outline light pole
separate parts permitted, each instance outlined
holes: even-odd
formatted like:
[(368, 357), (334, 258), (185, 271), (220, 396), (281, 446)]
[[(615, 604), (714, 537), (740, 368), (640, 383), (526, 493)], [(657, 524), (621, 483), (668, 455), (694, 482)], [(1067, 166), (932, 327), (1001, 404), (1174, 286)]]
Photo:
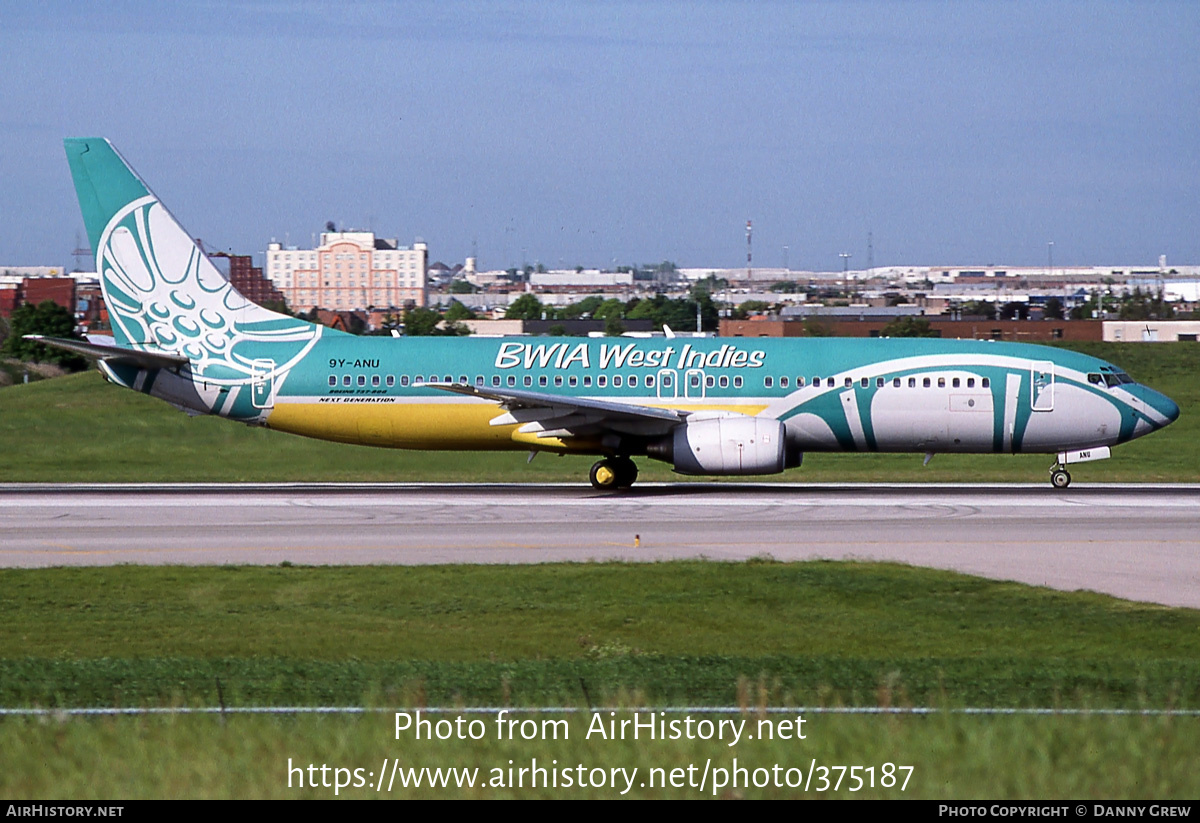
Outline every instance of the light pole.
[(843, 261), (843, 291), (849, 294), (848, 281), (848, 261), (852, 255), (851, 253), (839, 253), (839, 257), (841, 257)]

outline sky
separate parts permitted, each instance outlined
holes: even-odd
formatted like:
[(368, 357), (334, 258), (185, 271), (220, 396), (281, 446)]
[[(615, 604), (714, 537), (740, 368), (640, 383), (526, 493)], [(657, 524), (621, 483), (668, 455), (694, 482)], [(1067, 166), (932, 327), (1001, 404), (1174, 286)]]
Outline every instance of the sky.
[(77, 238), (87, 244), (61, 141), (68, 136), (107, 136), (189, 231), (211, 248), (260, 256), (272, 239), (309, 248), (326, 223), (429, 244), (430, 259), (454, 263), (476, 253), (482, 269), (525, 265), (603, 267), (671, 261), (686, 267), (745, 265), (745, 222), (752, 219), (755, 266), (837, 271), (846, 252), (851, 265), (1045, 265), (1107, 265), (1200, 264), (1200, 2), (920, 2), (405, 2), (93, 2), (0, 2), (0, 265), (72, 265)]

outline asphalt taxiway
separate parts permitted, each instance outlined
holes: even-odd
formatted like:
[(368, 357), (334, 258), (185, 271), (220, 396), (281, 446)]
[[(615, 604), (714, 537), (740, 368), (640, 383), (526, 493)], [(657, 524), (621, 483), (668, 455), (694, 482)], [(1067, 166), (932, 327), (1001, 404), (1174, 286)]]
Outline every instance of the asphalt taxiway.
[(1068, 590), (1088, 589), (1136, 600), (1200, 609), (1200, 487), (1178, 485), (1077, 487), (964, 485), (642, 484), (623, 494), (598, 493), (578, 485), (302, 484), (212, 485), (0, 485), (0, 567), (125, 564), (314, 564), (514, 563), (609, 560), (646, 561), (701, 557), (730, 561), (768, 555), (781, 560), (850, 559), (895, 561)]

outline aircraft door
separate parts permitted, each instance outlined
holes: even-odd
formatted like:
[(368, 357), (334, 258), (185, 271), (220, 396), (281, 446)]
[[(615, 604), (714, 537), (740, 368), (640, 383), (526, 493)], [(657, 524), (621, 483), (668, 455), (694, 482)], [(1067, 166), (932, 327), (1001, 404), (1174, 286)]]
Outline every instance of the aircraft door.
[(673, 370), (668, 369), (658, 370), (657, 377), (657, 395), (659, 399), (674, 399), (677, 397), (676, 374)]
[(706, 389), (706, 376), (704, 371), (699, 369), (690, 369), (685, 373), (684, 382), (685, 397), (693, 399), (701, 399), (705, 397)]
[(268, 409), (273, 408), (274, 392), (274, 380), (276, 364), (274, 360), (268, 359), (257, 359), (252, 362), (252, 389), (251, 396), (253, 408)]
[(1054, 407), (1054, 363), (1047, 361), (1034, 361), (1031, 366), (1031, 407), (1033, 411), (1052, 411)]

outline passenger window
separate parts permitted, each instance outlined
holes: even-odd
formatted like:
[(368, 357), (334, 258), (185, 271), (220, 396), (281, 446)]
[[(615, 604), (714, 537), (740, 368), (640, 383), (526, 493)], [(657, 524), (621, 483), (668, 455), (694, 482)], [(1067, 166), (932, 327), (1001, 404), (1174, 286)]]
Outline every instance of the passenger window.
[(583, 387), (592, 387), (592, 377), (589, 375), (585, 375), (583, 378)]
[(395, 383), (395, 375), (388, 375), (386, 378), (386, 383), (387, 387), (394, 387)]
[(373, 387), (377, 387), (381, 385), (381, 380), (380, 375), (373, 375), (371, 379), (371, 383)]
[(546, 387), (548, 384), (548, 380), (547, 376), (543, 375), (538, 377), (538, 383), (539, 387)]
[(366, 375), (359, 375), (357, 379), (357, 385), (360, 387), (364, 387), (366, 384)]
[(500, 375), (493, 375), (492, 380), (492, 386), (497, 387), (501, 386), (502, 379)]
[[(443, 382), (448, 384), (453, 382), (451, 375), (445, 375)], [(436, 378), (434, 378), (433, 382), (436, 382)], [(465, 376), (463, 380), (465, 383)]]
[(672, 376), (670, 373), (662, 375), (662, 386), (665, 388), (669, 388), (673, 385), (672, 380)]
[(897, 377), (893, 379), (893, 384), (892, 382), (893, 387), (899, 388), (901, 385), (901, 378)]
[(629, 387), (637, 387), (638, 383), (638, 377), (635, 375), (629, 377), (628, 382)]
[(865, 377), (861, 377), (860, 384), (863, 389), (869, 387), (869, 378)]
[(652, 375), (648, 375), (645, 379), (645, 386), (648, 388), (652, 388), (655, 384), (655, 377)]
[(343, 386), (348, 387), (351, 385), (352, 379), (350, 375), (345, 375), (342, 380)]
[[(780, 378), (779, 382), (780, 388), (788, 388), (789, 384), (789, 379), (785, 376)], [(798, 379), (797, 386), (801, 385)]]
[(967, 379), (967, 388), (974, 388), (975, 384), (975, 380), (972, 376)]
[(597, 388), (603, 388), (607, 386), (607, 375), (599, 375), (597, 378)]
[(734, 388), (742, 388), (743, 383), (743, 379), (740, 375), (734, 377)]
[(848, 388), (852, 386), (852, 378), (848, 377), (847, 377), (845, 378), (844, 379), (844, 387)]
[(939, 377), (938, 380), (938, 387), (941, 388), (945, 388), (946, 384), (946, 381), (944, 377)]
[(467, 375), (459, 375), (458, 382), (465, 385), (469, 382)]
[(570, 387), (576, 387), (578, 384), (578, 377), (573, 375), (568, 377), (568, 383)]
[(400, 383), (402, 387), (407, 387), (409, 384), (409, 375), (402, 375), (400, 379)]
[(908, 388), (916, 388), (916, 378), (910, 377), (908, 380)]
[(482, 388), (485, 384), (485, 378), (481, 375), (477, 375), (475, 379), (475, 385)]
[(531, 387), (533, 383), (533, 379), (531, 375), (525, 375), (523, 379), (523, 383), (525, 387)]
[(960, 379), (956, 377), (957, 378), (953, 378), (952, 383), (952, 387), (955, 388), (959, 388), (960, 386)]
[(981, 381), (981, 388), (990, 388), (990, 378), (984, 377)]
[(773, 378), (767, 375), (764, 379), (764, 388), (773, 388)]
[(881, 388), (885, 385), (885, 381), (883, 377), (876, 378), (876, 387)]
[(623, 381), (621, 375), (614, 375), (612, 382), (614, 387), (621, 387)]
[(835, 381), (833, 377), (829, 377), (826, 381), (826, 387), (830, 388), (834, 387)]
[(516, 379), (515, 375), (509, 375), (507, 379), (507, 385), (510, 387), (516, 387)]
[(728, 376), (722, 375), (719, 379), (719, 386), (722, 388), (727, 388), (729, 385), (729, 380)]
[(424, 381), (423, 376), (418, 374), (414, 376), (414, 380), (413, 381), (414, 385), (423, 385)]
[(563, 377), (560, 375), (556, 375), (554, 379), (554, 385), (557, 387), (562, 387), (563, 383)]
[(694, 373), (690, 375), (689, 380), (690, 386), (693, 388), (698, 388), (700, 385), (700, 376)]
[(805, 387), (805, 379), (801, 376), (797, 376), (795, 384), (797, 388)]
[(337, 385), (337, 379), (335, 375), (330, 375), (328, 381), (329, 386), (334, 387)]
[(923, 379), (923, 387), (927, 388), (931, 387), (931, 379), (927, 377)]
[(715, 377), (711, 376), (706, 376), (705, 380), (705, 384), (707, 388), (711, 388), (715, 386)]

